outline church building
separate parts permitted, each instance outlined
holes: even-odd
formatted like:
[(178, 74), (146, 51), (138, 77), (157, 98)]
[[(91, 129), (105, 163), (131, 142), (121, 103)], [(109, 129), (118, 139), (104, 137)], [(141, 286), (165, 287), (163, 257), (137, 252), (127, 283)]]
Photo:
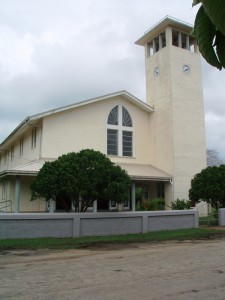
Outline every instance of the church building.
[[(125, 202), (122, 209), (134, 211), (138, 201), (137, 194), (142, 201), (151, 201), (151, 199), (160, 197), (165, 199), (166, 209), (177, 199), (188, 199), (188, 193), (192, 177), (206, 167), (205, 130), (203, 97), (200, 56), (195, 39), (191, 36), (192, 26), (167, 16), (136, 41), (137, 45), (143, 46), (145, 58), (146, 86), (146, 101), (142, 101), (125, 90), (65, 106), (25, 118), (0, 145), (0, 212), (44, 212), (49, 210), (49, 206), (43, 199), (31, 201), (30, 185), (45, 161), (53, 161), (63, 154), (71, 152), (78, 152), (83, 149), (94, 149), (106, 154), (113, 162), (127, 171), (131, 179), (130, 199)], [(116, 210), (116, 203), (110, 203), (105, 206), (97, 205), (97, 211)], [(59, 212), (62, 208), (55, 203), (53, 209)]]

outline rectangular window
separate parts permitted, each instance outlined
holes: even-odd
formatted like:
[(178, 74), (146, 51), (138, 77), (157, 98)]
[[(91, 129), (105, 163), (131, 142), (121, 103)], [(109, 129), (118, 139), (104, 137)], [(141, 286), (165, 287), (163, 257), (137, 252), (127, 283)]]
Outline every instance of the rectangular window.
[(118, 155), (118, 132), (117, 130), (109, 129), (107, 131), (107, 154), (110, 155)]
[(132, 156), (132, 132), (128, 131), (123, 131), (123, 156)]
[(117, 206), (117, 204), (115, 200), (111, 200), (110, 203), (110, 208), (116, 208)]
[(164, 200), (165, 196), (164, 187), (164, 182), (157, 182), (157, 198), (163, 198)]
[(36, 127), (32, 129), (32, 136), (31, 145), (31, 149), (36, 148), (36, 142), (37, 128)]
[(23, 150), (24, 138), (21, 138), (20, 141), (19, 156), (22, 156), (23, 154)]
[(6, 165), (8, 161), (9, 156), (9, 152), (7, 149), (4, 156), (4, 165)]
[(11, 152), (10, 150), (11, 156), (11, 161), (13, 161), (14, 157), (14, 145), (11, 146)]
[(123, 204), (124, 209), (125, 208), (129, 208), (129, 199), (127, 199)]

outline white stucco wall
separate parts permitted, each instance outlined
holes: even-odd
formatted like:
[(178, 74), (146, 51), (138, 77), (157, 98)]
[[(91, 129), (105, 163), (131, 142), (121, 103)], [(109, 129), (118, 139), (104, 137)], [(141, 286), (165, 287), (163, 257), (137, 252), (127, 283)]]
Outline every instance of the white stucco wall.
[[(41, 134), (41, 129), (42, 125), (40, 121), (36, 126), (37, 126), (36, 144), (36, 147), (32, 148), (31, 146), (32, 134), (32, 130), (33, 126), (28, 126), (26, 130), (20, 134), (13, 136), (4, 146), (4, 150), (1, 154), (1, 158), (0, 171), (12, 169), (18, 166), (26, 164), (34, 160), (38, 160), (40, 156)], [(24, 154), (20, 155), (20, 140), (23, 139), (23, 153)], [(4, 156), (5, 151), (8, 151), (8, 157), (6, 162), (5, 164)], [(11, 151), (13, 145), (14, 147), (13, 155), (11, 155)]]
[(130, 113), (133, 119), (134, 135), (133, 141), (134, 149), (134, 157), (130, 158), (126, 157), (111, 157), (112, 161), (123, 162), (149, 163), (150, 155), (149, 150), (150, 146), (149, 137), (149, 119), (150, 115), (147, 111), (142, 110), (122, 97), (119, 97), (97, 102), (55, 114), (45, 117), (43, 121), (41, 156), (45, 159), (52, 158), (56, 158), (61, 155), (73, 151), (77, 152), (87, 148), (98, 150), (107, 155), (107, 118), (111, 109), (118, 104), (123, 104)]

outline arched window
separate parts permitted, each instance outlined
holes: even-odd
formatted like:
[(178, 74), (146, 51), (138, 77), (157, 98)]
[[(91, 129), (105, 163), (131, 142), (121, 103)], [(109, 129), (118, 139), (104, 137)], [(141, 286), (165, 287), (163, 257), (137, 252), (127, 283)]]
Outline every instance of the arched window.
[(107, 155), (124, 156), (129, 156), (127, 157), (133, 156), (133, 124), (132, 119), (129, 112), (125, 107), (121, 105), (117, 105), (111, 110), (108, 116), (107, 123)]

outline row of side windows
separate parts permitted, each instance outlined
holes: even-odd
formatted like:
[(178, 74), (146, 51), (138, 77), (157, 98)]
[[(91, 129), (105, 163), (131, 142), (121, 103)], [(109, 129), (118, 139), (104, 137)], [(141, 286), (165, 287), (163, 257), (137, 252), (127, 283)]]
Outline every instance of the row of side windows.
[[(9, 150), (6, 150), (4, 156), (4, 165), (6, 165), (10, 156), (11, 161), (13, 161), (14, 157), (14, 145), (12, 145), (9, 152)], [(31, 149), (32, 149), (36, 148), (37, 136), (37, 129), (36, 127), (32, 129), (31, 138)], [(24, 137), (22, 137), (19, 142), (19, 157), (23, 156), (24, 148)], [(0, 157), (0, 166), (2, 162), (1, 156)]]
[(108, 116), (107, 123), (107, 153), (108, 155), (133, 157), (133, 124), (132, 119), (130, 114), (125, 107), (121, 105), (116, 105), (110, 112)]
[[(5, 166), (9, 160), (10, 157), (11, 161), (15, 160), (14, 159), (14, 144), (13, 144), (10, 149), (10, 152), (9, 150), (5, 150), (4, 153), (3, 160)], [(24, 138), (22, 138), (21, 140), (20, 138), (19, 149), (19, 156), (21, 157), (23, 154), (23, 148)], [(2, 162), (1, 156), (0, 157), (0, 166)]]

